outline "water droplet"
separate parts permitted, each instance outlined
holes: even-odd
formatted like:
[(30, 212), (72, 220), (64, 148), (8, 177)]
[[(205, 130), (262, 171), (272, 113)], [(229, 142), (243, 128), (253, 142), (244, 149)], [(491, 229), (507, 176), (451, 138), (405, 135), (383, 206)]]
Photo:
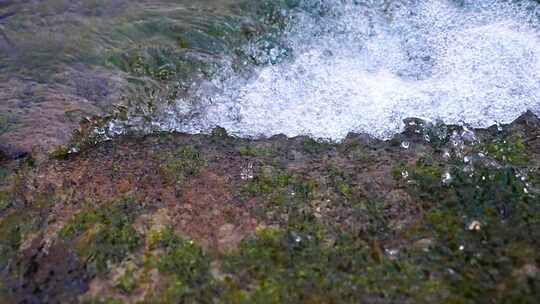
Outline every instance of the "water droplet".
[(468, 226), (468, 230), (471, 231), (480, 231), (481, 229), (481, 223), (479, 221), (475, 220), (473, 220)]
[(443, 153), (442, 157), (444, 157), (442, 158), (446, 160), (450, 159), (451, 155), (449, 151), (447, 150), (446, 149)]
[(405, 149), (409, 149), (410, 145), (411, 144), (407, 141), (403, 141), (401, 144), (401, 147)]
[(399, 251), (398, 249), (385, 249), (386, 254), (390, 256), (394, 257), (398, 255)]
[(295, 243), (300, 243), (302, 241), (302, 237), (296, 233), (293, 232), (292, 235), (292, 237)]
[(461, 137), (465, 140), (471, 142), (475, 142), (476, 140), (476, 136), (474, 132), (467, 127), (465, 126), (463, 126), (463, 132), (461, 133)]
[(442, 181), (443, 185), (449, 185), (452, 181), (453, 177), (451, 176), (450, 172), (445, 172), (442, 177)]
[(407, 179), (409, 176), (409, 174), (407, 170), (403, 170), (401, 173), (403, 179)]
[(253, 165), (252, 163), (248, 163), (246, 167), (242, 168), (241, 171), (240, 176), (242, 180), (249, 180), (254, 178)]
[(496, 123), (497, 129), (500, 133), (501, 132), (503, 131), (503, 128), (501, 124), (499, 124), (501, 123), (497, 121)]

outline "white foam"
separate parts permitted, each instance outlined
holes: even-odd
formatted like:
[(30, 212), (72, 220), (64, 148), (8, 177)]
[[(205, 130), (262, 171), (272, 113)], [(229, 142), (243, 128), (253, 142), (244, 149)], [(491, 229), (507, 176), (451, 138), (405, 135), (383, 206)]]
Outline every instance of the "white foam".
[[(193, 133), (204, 132), (218, 125), (239, 136), (269, 136), (281, 133), (291, 136), (303, 135), (340, 140), (350, 132), (364, 132), (379, 138), (386, 138), (401, 130), (403, 118), (416, 117), (453, 123), (465, 122), (475, 127), (487, 127), (497, 122), (508, 123), (529, 109), (540, 113), (540, 56), (539, 5), (531, 1), (462, 1), (438, 0), (416, 1), (358, 1), (328, 0), (317, 7), (330, 7), (323, 16), (307, 12), (297, 12), (285, 38), (293, 51), (293, 58), (289, 61), (259, 69), (255, 78), (247, 82), (234, 78), (214, 84), (218, 91), (209, 94), (200, 89), (197, 105), (188, 110), (190, 119), (180, 119), (176, 110), (159, 123), (166, 128)], [(186, 114), (186, 101), (179, 101), (178, 110)]]

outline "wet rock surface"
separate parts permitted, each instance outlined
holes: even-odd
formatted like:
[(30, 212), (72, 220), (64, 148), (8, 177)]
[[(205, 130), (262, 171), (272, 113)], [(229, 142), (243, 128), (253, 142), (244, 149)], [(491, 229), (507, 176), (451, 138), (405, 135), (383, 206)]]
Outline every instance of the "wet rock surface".
[(124, 136), (83, 148), (79, 153), (52, 153), (49, 159), (26, 156), (15, 160), (3, 160), (0, 169), (0, 296), (5, 303), (145, 303), (149, 302), (288, 303), (359, 303), (507, 302), (535, 303), (540, 291), (539, 263), (540, 203), (539, 193), (540, 121), (533, 113), (526, 113), (512, 124), (477, 130), (407, 119), (405, 131), (387, 142), (352, 134), (339, 144), (314, 141), (307, 137), (288, 138), (283, 136), (254, 140), (234, 138), (217, 128), (211, 135), (159, 134), (144, 137)]
[(125, 118), (126, 113), (141, 118), (148, 118), (154, 112), (188, 93), (187, 89), (194, 81), (211, 78), (222, 62), (251, 60), (247, 54), (239, 55), (242, 45), (270, 28), (264, 16), (273, 12), (277, 6), (268, 1), (172, 1), (123, 0), (107, 1), (30, 0), (26, 1), (1, 1), (0, 6), (0, 153), (10, 158), (19, 156), (14, 151), (29, 153), (35, 150), (49, 151), (58, 146), (66, 144), (73, 138), (73, 132), (85, 121), (99, 117)]

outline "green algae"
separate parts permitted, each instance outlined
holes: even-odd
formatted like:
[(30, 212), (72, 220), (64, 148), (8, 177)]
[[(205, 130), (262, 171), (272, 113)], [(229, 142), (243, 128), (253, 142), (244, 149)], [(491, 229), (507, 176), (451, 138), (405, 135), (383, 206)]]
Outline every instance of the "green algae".
[(291, 180), (291, 176), (287, 173), (281, 170), (277, 170), (271, 166), (267, 166), (262, 168), (260, 172), (244, 187), (244, 192), (252, 196), (263, 195), (267, 195), (271, 194), (275, 192), (283, 192), (290, 184)]
[(86, 266), (89, 272), (101, 275), (105, 274), (108, 270), (109, 263), (117, 263), (123, 260), (128, 254), (132, 252), (141, 245), (141, 237), (133, 227), (132, 223), (137, 212), (137, 204), (133, 200), (125, 199), (100, 208), (90, 207), (83, 210), (65, 225), (60, 232), (60, 237), (67, 242), (71, 242), (76, 249), (81, 259), (86, 262)]
[(242, 192), (247, 198), (254, 197), (258, 197), (263, 199), (270, 203), (267, 207), (271, 209), (277, 207), (281, 212), (285, 212), (291, 208), (304, 207), (314, 198), (319, 187), (316, 181), (290, 173), (285, 170), (272, 166), (267, 165), (261, 168), (246, 185), (242, 188)]
[(131, 294), (138, 286), (138, 282), (136, 277), (135, 276), (135, 270), (133, 267), (129, 267), (125, 272), (123, 276), (119, 279), (119, 281), (116, 286), (116, 288), (120, 289), (123, 293), (127, 294)]
[(184, 239), (177, 235), (169, 227), (153, 234), (151, 238), (151, 248), (161, 250), (160, 254), (150, 257), (148, 263), (150, 267), (155, 268), (161, 273), (165, 275), (166, 283), (161, 293), (151, 295), (149, 300), (164, 303), (211, 302), (214, 295), (215, 282), (210, 271), (210, 267), (211, 259), (201, 248), (193, 242)]
[(25, 212), (20, 210), (16, 210), (7, 215), (2, 217), (0, 224), (0, 269), (4, 269), (9, 260), (13, 258), (17, 253), (19, 248), (27, 234), (38, 229), (40, 225), (40, 219), (37, 217), (31, 217)]
[(270, 157), (276, 154), (276, 152), (273, 148), (269, 147), (263, 147), (248, 145), (239, 148), (239, 152), (241, 156), (246, 157)]
[(303, 148), (307, 153), (312, 154), (319, 154), (323, 152), (327, 151), (333, 146), (331, 142), (329, 142), (322, 140), (318, 140), (310, 138), (305, 138), (302, 143)]
[[(273, 303), (354, 303), (363, 300), (375, 299), (380, 296), (388, 300), (401, 298), (406, 299), (404, 291), (400, 296), (403, 283), (414, 278), (404, 266), (372, 253), (375, 247), (348, 234), (330, 238), (331, 234), (323, 233), (324, 229), (307, 217), (292, 224), (285, 230), (266, 229), (258, 232), (256, 237), (243, 243), (236, 254), (223, 258), (223, 272), (233, 274), (233, 286), (241, 290), (234, 293), (237, 297), (232, 303), (248, 303), (252, 302)], [(420, 275), (415, 283), (419, 285), (422, 279)], [(384, 281), (386, 286), (380, 285)]]
[(8, 131), (9, 126), (7, 117), (3, 116), (0, 116), (0, 135)]
[(9, 192), (0, 190), (0, 212), (2, 212), (7, 209), (8, 209), (11, 204)]
[(199, 151), (194, 146), (184, 146), (175, 153), (169, 153), (163, 157), (163, 163), (160, 168), (160, 174), (165, 181), (169, 183), (182, 183), (191, 177), (198, 175), (202, 168), (206, 165), (206, 161), (202, 157)]
[[(356, 303), (360, 302), (395, 303), (474, 303), (485, 300), (500, 303), (535, 303), (540, 287), (538, 244), (540, 229), (540, 207), (536, 167), (530, 163), (516, 162), (516, 158), (504, 158), (488, 152), (482, 143), (502, 142), (498, 135), (483, 134), (480, 141), (446, 156), (441, 153), (450, 142), (431, 150), (430, 143), (414, 158), (383, 161), (388, 175), (395, 177), (396, 200), (384, 200), (385, 195), (374, 196), (362, 188), (364, 168), (372, 163), (347, 163), (342, 159), (351, 155), (335, 149), (323, 166), (300, 168), (307, 164), (288, 166), (282, 159), (287, 153), (268, 155), (249, 152), (241, 153), (243, 147), (269, 147), (230, 138), (220, 130), (205, 140), (209, 145), (225, 148), (229, 157), (236, 157), (236, 164), (243, 165), (247, 159), (253, 164), (253, 174), (241, 180), (233, 194), (240, 204), (249, 204), (261, 225), (253, 235), (246, 237), (236, 249), (221, 253), (202, 247), (170, 229), (147, 232), (143, 251), (143, 238), (131, 226), (141, 212), (129, 200), (84, 208), (59, 232), (63, 242), (77, 251), (89, 274), (106, 274), (108, 265), (123, 265), (127, 256), (133, 263), (114, 284), (116, 295), (103, 295), (112, 301), (137, 296), (148, 286), (149, 273), (158, 273), (151, 292), (145, 294), (144, 302), (177, 303), (187, 302), (208, 303)], [(152, 159), (172, 182), (185, 181), (199, 174), (203, 165), (215, 168), (215, 149), (201, 149), (204, 142), (199, 136), (192, 144), (178, 143), (174, 149), (168, 144), (177, 137), (165, 135), (159, 137), (158, 157)], [(505, 149), (507, 154), (524, 154), (534, 158), (526, 140), (515, 148)], [(298, 141), (290, 150), (303, 149), (303, 143)], [(20, 240), (13, 243), (15, 249), (22, 244)], [(324, 154), (330, 147), (321, 150)]]
[[(255, 237), (244, 242), (234, 254), (223, 257), (222, 272), (231, 275), (225, 298), (234, 303), (262, 302), (267, 303), (354, 303), (366, 301), (430, 303), (434, 302), (472, 303), (482, 299), (491, 299), (503, 303), (534, 303), (540, 288), (540, 278), (538, 270), (539, 257), (537, 252), (540, 227), (540, 200), (529, 184), (530, 178), (523, 175), (519, 167), (525, 165), (526, 145), (515, 140), (508, 148), (496, 148), (515, 157), (504, 157), (495, 153), (487, 154), (503, 166), (494, 166), (487, 160), (477, 161), (473, 167), (462, 160), (443, 161), (432, 157), (423, 157), (412, 168), (402, 163), (394, 166), (393, 175), (420, 205), (423, 214), (416, 222), (400, 231), (392, 231), (385, 213), (385, 203), (362, 201), (354, 204), (358, 217), (367, 216), (368, 222), (362, 237), (348, 231), (332, 232), (332, 225), (324, 226), (306, 217), (290, 221), (287, 229), (271, 229), (259, 231)], [(356, 196), (346, 174), (337, 168), (329, 168), (330, 185), (347, 201), (355, 200)], [(262, 173), (254, 181), (254, 193), (267, 195), (279, 188), (273, 179)], [(394, 249), (387, 242), (398, 236), (404, 244)], [(472, 152), (481, 153), (482, 145), (475, 145)], [(493, 139), (505, 144), (511, 141)], [(447, 143), (441, 142), (436, 145), (442, 147)], [(444, 181), (446, 171), (450, 176)]]
[(329, 186), (334, 188), (345, 200), (350, 201), (352, 200), (355, 193), (354, 187), (351, 184), (351, 179), (345, 171), (341, 170), (338, 166), (334, 165), (330, 165), (327, 169), (327, 173), (329, 180)]
[(498, 137), (485, 144), (485, 150), (487, 154), (491, 156), (495, 159), (501, 162), (506, 162), (513, 165), (527, 165), (529, 160), (527, 153), (526, 148), (524, 141), (521, 137), (516, 135), (510, 136)]
[(53, 151), (49, 153), (49, 158), (59, 160), (67, 160), (70, 154), (70, 148), (66, 146), (60, 146), (56, 148)]
[[(504, 148), (498, 147), (493, 149), (505, 154), (493, 153), (489, 154), (504, 166), (492, 166), (487, 162), (480, 162), (471, 167), (467, 164), (459, 161), (448, 164), (433, 162), (429, 164), (420, 161), (414, 168), (409, 168), (413, 182), (407, 187), (412, 194), (423, 200), (424, 215), (420, 222), (413, 226), (405, 233), (412, 239), (428, 238), (436, 245), (428, 253), (411, 255), (411, 259), (418, 261), (419, 265), (438, 275), (442, 275), (453, 296), (455, 301), (467, 303), (481, 298), (490, 298), (505, 302), (533, 303), (540, 283), (537, 276), (525, 278), (517, 274), (518, 270), (529, 265), (538, 265), (538, 255), (534, 251), (538, 246), (540, 199), (528, 187), (527, 180), (514, 165), (518, 164), (523, 165), (524, 146), (518, 142), (514, 145)], [(445, 184), (441, 182), (441, 168), (447, 166), (452, 180)], [(505, 140), (495, 139), (490, 145), (510, 142)], [(507, 152), (518, 157), (503, 157)], [(529, 284), (520, 284), (522, 280), (529, 281)]]
[(192, 58), (188, 58), (184, 52), (181, 52), (171, 47), (160, 47), (154, 46), (135, 49), (131, 51), (119, 53), (114, 55), (109, 58), (109, 62), (120, 69), (137, 77), (146, 76), (158, 81), (188, 81), (190, 76), (197, 72), (211, 73), (211, 67), (210, 63), (203, 62)]

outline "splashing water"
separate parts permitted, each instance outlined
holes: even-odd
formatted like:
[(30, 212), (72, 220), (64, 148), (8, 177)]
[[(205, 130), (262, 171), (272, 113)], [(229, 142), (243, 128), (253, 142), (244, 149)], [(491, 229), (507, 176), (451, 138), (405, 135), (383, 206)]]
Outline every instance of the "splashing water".
[[(334, 1), (304, 2), (291, 16), (291, 24), (283, 38), (294, 53), (287, 61), (259, 69), (249, 81), (237, 76), (199, 88), (198, 95), (201, 101), (195, 105), (179, 99), (176, 108), (158, 122), (162, 128), (194, 133), (205, 132), (218, 125), (239, 136), (268, 136), (281, 133), (291, 136), (304, 135), (339, 140), (351, 132), (363, 132), (379, 138), (388, 138), (402, 129), (404, 117), (417, 117), (430, 120), (440, 119), (447, 123), (466, 123), (476, 127), (485, 127), (501, 122), (508, 123), (527, 110), (540, 113), (540, 6), (534, 1), (460, 1), (440, 0), (418, 1)], [(178, 118), (186, 113), (190, 113), (190, 119)]]

